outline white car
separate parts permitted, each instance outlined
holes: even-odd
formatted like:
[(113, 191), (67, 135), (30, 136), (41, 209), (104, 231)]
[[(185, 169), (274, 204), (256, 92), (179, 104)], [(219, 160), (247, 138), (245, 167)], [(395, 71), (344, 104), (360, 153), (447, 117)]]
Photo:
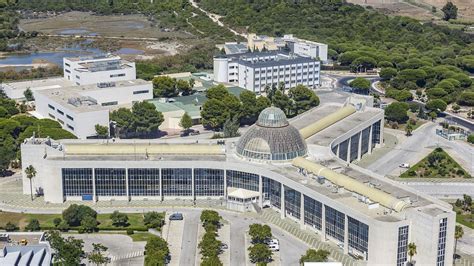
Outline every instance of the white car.
[(275, 238), (271, 239), (268, 239), (264, 242), (268, 245), (273, 245), (271, 244), (275, 245), (279, 245), (279, 240)]
[(277, 244), (270, 244), (268, 245), (270, 250), (273, 251), (279, 251), (279, 245)]
[(403, 163), (398, 166), (401, 168), (410, 168), (410, 164), (406, 163)]

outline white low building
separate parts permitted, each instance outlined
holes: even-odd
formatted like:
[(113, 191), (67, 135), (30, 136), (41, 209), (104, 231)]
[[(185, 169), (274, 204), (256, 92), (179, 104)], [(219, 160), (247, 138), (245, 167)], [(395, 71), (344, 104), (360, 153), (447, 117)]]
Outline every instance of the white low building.
[(229, 55), (222, 55), (214, 58), (214, 79), (218, 82), (229, 83), (246, 89), (258, 93), (264, 92), (267, 86), (278, 86), (283, 83), (286, 89), (294, 87), (298, 85), (303, 85), (314, 88), (320, 85), (320, 62), (314, 59), (281, 52), (255, 52), (253, 53), (248, 53)]
[(51, 89), (36, 91), (34, 94), (36, 101), (36, 110), (35, 115), (39, 118), (49, 118), (58, 121), (64, 129), (69, 131), (81, 139), (96, 135), (95, 130), (95, 124), (109, 127), (109, 114), (110, 110), (120, 107), (130, 107), (132, 103), (154, 98), (153, 97), (153, 88), (151, 83), (140, 79), (105, 83), (100, 83), (92, 85), (77, 86), (61, 89)]
[(136, 74), (135, 63), (124, 60), (118, 56), (109, 54), (101, 55), (80, 57), (64, 58), (63, 63), (64, 75), (64, 79), (72, 81), (77, 85), (95, 84), (101, 82), (111, 82), (136, 79)]

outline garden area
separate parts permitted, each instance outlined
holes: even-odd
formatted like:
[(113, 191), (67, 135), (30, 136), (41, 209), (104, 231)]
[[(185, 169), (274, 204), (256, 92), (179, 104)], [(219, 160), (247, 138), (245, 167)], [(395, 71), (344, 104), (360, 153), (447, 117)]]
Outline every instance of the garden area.
[(455, 202), (454, 207), (454, 209), (456, 213), (456, 222), (468, 227), (472, 229), (474, 229), (474, 205), (471, 197), (467, 195), (463, 195), (463, 199), (459, 199)]
[(410, 168), (399, 177), (403, 178), (471, 178), (471, 176), (453, 159), (441, 148), (437, 148), (419, 162)]
[[(52, 230), (59, 230), (65, 232), (72, 230), (81, 233), (90, 233), (104, 231), (122, 231), (128, 235), (134, 235), (135, 232), (146, 232), (150, 227), (160, 231), (164, 221), (165, 213), (152, 212), (144, 213), (121, 213), (117, 211), (111, 214), (97, 214), (92, 208), (82, 205), (73, 204), (61, 214), (35, 214), (4, 212), (0, 212), (0, 228), (9, 231), (29, 231)], [(148, 236), (137, 236), (133, 239), (136, 241), (145, 241)], [(135, 240), (140, 239), (144, 240)]]

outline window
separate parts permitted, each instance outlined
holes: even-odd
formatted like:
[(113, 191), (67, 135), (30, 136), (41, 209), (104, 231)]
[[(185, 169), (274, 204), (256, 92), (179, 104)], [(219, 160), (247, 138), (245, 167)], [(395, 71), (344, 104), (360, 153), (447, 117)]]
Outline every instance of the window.
[(445, 258), (446, 239), (447, 223), (447, 218), (442, 218), (444, 219), (439, 220), (439, 230), (438, 239), (437, 258), (437, 266), (444, 266)]
[(244, 172), (231, 170), (227, 170), (227, 187), (241, 188), (244, 189), (255, 191), (259, 191), (259, 176), (255, 174), (251, 173)]
[(65, 63), (66, 66), (70, 67), (70, 64), (69, 63)]
[(64, 112), (59, 109), (57, 109), (57, 112), (62, 115), (64, 115)]
[(108, 106), (117, 105), (118, 103), (118, 101), (110, 101), (112, 102), (107, 102), (100, 104), (103, 106)]
[(403, 266), (407, 260), (407, 251), (408, 241), (409, 227), (407, 226), (401, 226), (403, 227), (399, 227), (398, 237), (397, 254), (397, 261), (396, 265), (399, 266)]
[(149, 90), (138, 90), (140, 91), (135, 91), (133, 92), (134, 96), (136, 94), (142, 94), (149, 93)]
[(57, 119), (57, 120), (59, 123), (64, 125), (64, 121), (60, 119)]
[(95, 180), (96, 190), (97, 196), (126, 196), (126, 187), (125, 168), (95, 168)]
[(127, 74), (123, 73), (119, 73), (121, 74), (112, 74), (111, 73), (110, 78), (120, 77), (123, 77)]
[(285, 210), (286, 214), (298, 219), (300, 218), (301, 195), (298, 191), (292, 189), (285, 186)]
[(75, 78), (80, 79), (80, 76), (78, 75), (75, 76), (77, 77)]
[(195, 196), (224, 196), (224, 170), (220, 169), (196, 168), (194, 169), (195, 187)]
[(344, 242), (345, 222), (345, 217), (344, 213), (342, 213), (326, 205), (325, 206), (326, 228), (326, 234), (341, 242)]
[(130, 196), (160, 196), (160, 172), (159, 168), (128, 168), (128, 174), (129, 192)]
[(49, 104), (48, 103), (48, 107), (53, 110), (55, 110), (55, 107)]
[(67, 123), (67, 127), (72, 130), (74, 130), (74, 127), (68, 124)]
[(92, 168), (62, 168), (62, 176), (63, 196), (74, 196), (93, 195), (93, 189)]
[(351, 143), (350, 150), (350, 161), (356, 160), (358, 157), (358, 151), (359, 143), (360, 133), (358, 133), (356, 134), (350, 138)]
[(74, 121), (74, 118), (69, 115), (66, 115), (67, 118), (73, 121)]
[(307, 224), (318, 230), (321, 230), (322, 216), (322, 203), (311, 198), (307, 196), (304, 196), (304, 220), (305, 224)]
[(66, 69), (65, 70), (66, 73), (71, 73), (70, 70)]
[(365, 224), (351, 217), (348, 217), (348, 246), (360, 252), (361, 253), (366, 255), (365, 259), (367, 258), (368, 250), (368, 239), (369, 229), (368, 225)]
[(53, 119), (55, 119), (55, 116), (50, 113), (48, 113), (49, 117)]
[(192, 169), (188, 168), (163, 168), (162, 171), (162, 183), (163, 181), (162, 187), (164, 196), (192, 196)]

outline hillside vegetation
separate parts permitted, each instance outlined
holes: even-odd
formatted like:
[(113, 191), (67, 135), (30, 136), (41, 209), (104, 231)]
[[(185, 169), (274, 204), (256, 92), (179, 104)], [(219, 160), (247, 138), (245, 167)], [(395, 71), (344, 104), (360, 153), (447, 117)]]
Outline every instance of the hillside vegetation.
[(460, 100), (461, 92), (473, 91), (472, 82), (467, 74), (474, 73), (474, 35), (469, 35), (460, 31), (428, 23), (423, 24), (416, 20), (405, 17), (390, 17), (369, 9), (335, 0), (323, 0), (309, 3), (305, 1), (282, 1), (210, 0), (201, 0), (199, 4), (205, 9), (224, 16), (224, 23), (243, 31), (279, 36), (290, 33), (299, 37), (329, 44), (329, 56), (337, 63), (352, 70), (378, 67), (387, 73), (384, 77), (389, 96), (402, 101), (411, 100), (412, 94), (406, 92), (421, 89), (429, 99), (441, 99), (448, 103)]

